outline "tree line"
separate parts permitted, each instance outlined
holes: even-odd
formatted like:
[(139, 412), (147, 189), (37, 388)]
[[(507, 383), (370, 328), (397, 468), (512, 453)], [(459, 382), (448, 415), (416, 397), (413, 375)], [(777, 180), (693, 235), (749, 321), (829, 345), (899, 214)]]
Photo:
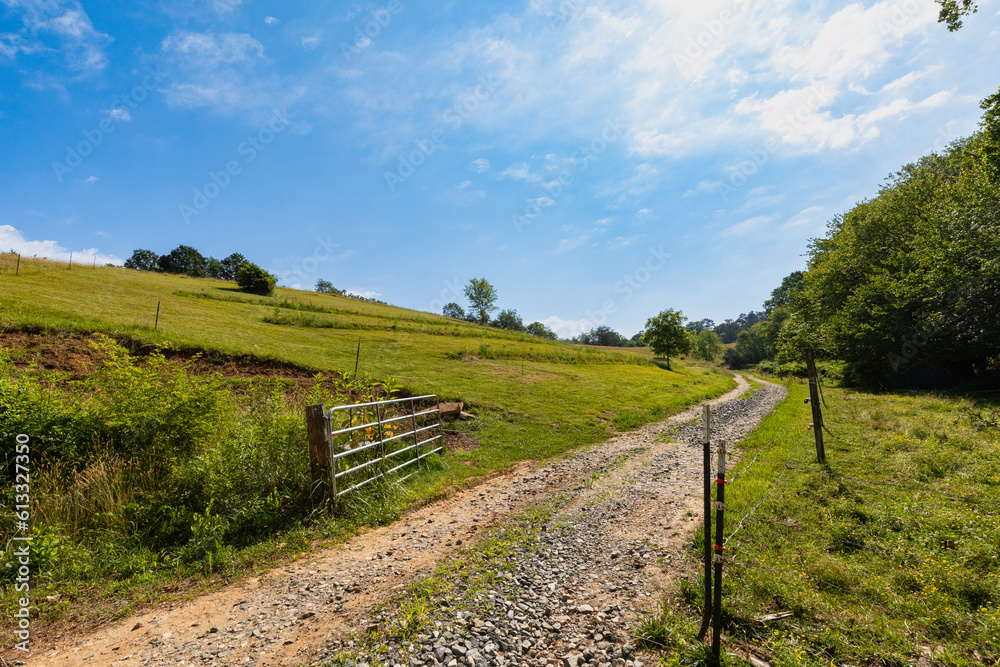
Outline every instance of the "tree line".
[(992, 378), (1000, 371), (1000, 90), (982, 101), (980, 131), (903, 167), (887, 179), (875, 197), (861, 202), (829, 222), (826, 236), (809, 242), (807, 269), (787, 276), (765, 304), (765, 318), (739, 332), (729, 360), (738, 366), (767, 360), (796, 361), (809, 346), (821, 355), (844, 362), (844, 380), (850, 384), (873, 387), (912, 386), (944, 386)]
[(147, 249), (136, 249), (124, 264), (125, 268), (144, 271), (149, 271), (235, 281), (241, 290), (251, 293), (268, 296), (272, 295), (277, 282), (276, 277), (247, 259), (241, 253), (233, 253), (221, 260), (211, 256), (207, 258), (194, 248), (186, 245), (180, 245), (169, 253), (162, 255)]

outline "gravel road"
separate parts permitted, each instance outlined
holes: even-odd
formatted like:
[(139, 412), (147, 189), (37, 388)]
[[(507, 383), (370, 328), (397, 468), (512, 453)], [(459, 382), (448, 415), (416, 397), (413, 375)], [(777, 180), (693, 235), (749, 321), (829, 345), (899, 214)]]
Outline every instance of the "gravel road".
[[(526, 465), (423, 509), (392, 526), (370, 531), (345, 544), (258, 579), (182, 604), (131, 618), (88, 637), (64, 638), (31, 663), (41, 665), (369, 665), (434, 665), (482, 667), (488, 665), (587, 665), (639, 667), (655, 659), (631, 640), (635, 618), (656, 603), (658, 589), (689, 575), (680, 553), (696, 525), (701, 506), (702, 471), (700, 409), (693, 409), (533, 470)], [(458, 577), (431, 599), (422, 628), (398, 634), (406, 586), (435, 572), (443, 563), (464, 563), (475, 549), (517, 517), (543, 504), (547, 513), (495, 558), (487, 579)], [(767, 382), (749, 398), (737, 398), (749, 385), (740, 377), (740, 388), (711, 402), (713, 437), (736, 443), (784, 398), (785, 388)]]

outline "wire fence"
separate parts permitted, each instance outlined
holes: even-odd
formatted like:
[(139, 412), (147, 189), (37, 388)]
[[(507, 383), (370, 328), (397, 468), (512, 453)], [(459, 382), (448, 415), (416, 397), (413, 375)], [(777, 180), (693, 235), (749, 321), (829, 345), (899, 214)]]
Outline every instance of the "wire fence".
[[(793, 419), (776, 435), (759, 448), (742, 468), (727, 481), (723, 464), (717, 474), (716, 484), (741, 486), (754, 476), (766, 475), (775, 471), (773, 478), (766, 481), (760, 495), (753, 489), (754, 500), (735, 494), (746, 505), (742, 508), (729, 506), (735, 489), (726, 489), (728, 504), (714, 503), (714, 507), (731, 515), (725, 522), (735, 526), (715, 548), (718, 559), (722, 551), (730, 550), (730, 555), (722, 560), (731, 566), (805, 577), (821, 589), (833, 591), (852, 597), (870, 608), (881, 617), (906, 620), (946, 638), (963, 641), (959, 623), (948, 623), (951, 627), (943, 627), (938, 621), (949, 617), (910, 613), (904, 608), (908, 600), (914, 600), (910, 592), (888, 587), (884, 599), (877, 599), (822, 576), (797, 568), (765, 563), (753, 550), (757, 534), (751, 527), (774, 528), (798, 535), (805, 535), (832, 546), (827, 550), (864, 554), (891, 562), (898, 572), (931, 570), (942, 564), (906, 550), (881, 549), (842, 531), (847, 528), (840, 526), (827, 530), (806, 528), (788, 519), (776, 520), (766, 517), (767, 512), (779, 509), (774, 505), (781, 495), (776, 493), (794, 479), (802, 479), (802, 475), (819, 475), (845, 483), (861, 485), (867, 489), (894, 490), (928, 494), (946, 500), (973, 506), (979, 511), (996, 509), (996, 504), (988, 500), (944, 491), (927, 484), (894, 481), (887, 475), (880, 478), (843, 474), (831, 469), (832, 464), (808, 465), (808, 443), (810, 433), (805, 428), (799, 437), (789, 437), (789, 432), (797, 426), (801, 428), (805, 409)], [(849, 440), (834, 433), (824, 425), (822, 430), (846, 446), (856, 449), (870, 447), (870, 443)], [(785, 546), (783, 539), (772, 531), (765, 531), (772, 545)], [(817, 656), (830, 660), (834, 657), (827, 651), (817, 650)], [(821, 393), (822, 404), (829, 409), (826, 399)], [(767, 456), (776, 450), (781, 456)], [(723, 521), (718, 514), (715, 521)], [(970, 618), (967, 611), (964, 622)]]

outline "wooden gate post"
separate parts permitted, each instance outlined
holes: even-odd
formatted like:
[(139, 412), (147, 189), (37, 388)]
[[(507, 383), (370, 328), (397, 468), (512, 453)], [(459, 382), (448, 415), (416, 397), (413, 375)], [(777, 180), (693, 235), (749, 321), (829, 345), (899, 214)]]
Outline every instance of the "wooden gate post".
[(310, 461), (313, 490), (321, 489), (325, 493), (329, 490), (331, 481), (331, 459), (332, 439), (330, 427), (326, 414), (325, 405), (321, 403), (306, 406), (306, 418), (310, 452)]

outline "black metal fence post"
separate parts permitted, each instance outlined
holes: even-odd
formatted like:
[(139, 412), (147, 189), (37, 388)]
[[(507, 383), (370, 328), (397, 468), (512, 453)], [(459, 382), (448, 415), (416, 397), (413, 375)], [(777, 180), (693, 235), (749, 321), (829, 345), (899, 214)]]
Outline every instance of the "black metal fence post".
[(724, 440), (720, 440), (718, 450), (717, 493), (716, 512), (716, 537), (714, 547), (715, 553), (713, 559), (715, 567), (714, 576), (713, 635), (712, 650), (715, 665), (720, 665), (721, 655), (722, 597), (722, 573), (724, 546), (724, 530), (725, 468), (726, 444)]
[(703, 408), (703, 471), (704, 493), (704, 604), (702, 624), (698, 634), (699, 641), (703, 640), (710, 624), (712, 613), (712, 556), (713, 552), (712, 543), (712, 501), (711, 497), (712, 489), (711, 465), (710, 426), (711, 411), (707, 403)]

